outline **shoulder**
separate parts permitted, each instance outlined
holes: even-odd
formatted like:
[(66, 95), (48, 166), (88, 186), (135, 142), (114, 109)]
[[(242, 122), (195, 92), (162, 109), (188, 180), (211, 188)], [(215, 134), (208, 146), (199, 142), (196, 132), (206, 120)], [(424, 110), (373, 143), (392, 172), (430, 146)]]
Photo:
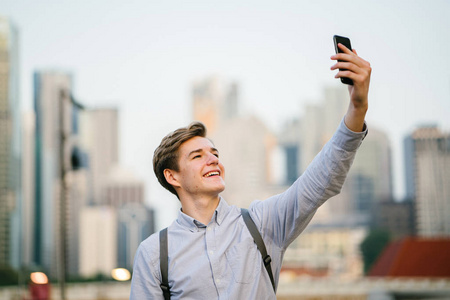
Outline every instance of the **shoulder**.
[(159, 254), (160, 250), (159, 241), (159, 231), (158, 231), (149, 236), (148, 238), (141, 242), (141, 243), (138, 248), (136, 256), (137, 256), (136, 259), (140, 259), (139, 258), (143, 259), (149, 263), (153, 265), (159, 261)]

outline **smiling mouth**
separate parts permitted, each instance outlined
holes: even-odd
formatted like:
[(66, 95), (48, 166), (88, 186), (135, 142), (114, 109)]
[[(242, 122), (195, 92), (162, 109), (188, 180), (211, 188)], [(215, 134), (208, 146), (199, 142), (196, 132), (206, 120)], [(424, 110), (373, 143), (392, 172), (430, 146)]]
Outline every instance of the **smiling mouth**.
[(220, 175), (219, 171), (212, 171), (207, 173), (203, 176), (206, 177), (218, 176)]

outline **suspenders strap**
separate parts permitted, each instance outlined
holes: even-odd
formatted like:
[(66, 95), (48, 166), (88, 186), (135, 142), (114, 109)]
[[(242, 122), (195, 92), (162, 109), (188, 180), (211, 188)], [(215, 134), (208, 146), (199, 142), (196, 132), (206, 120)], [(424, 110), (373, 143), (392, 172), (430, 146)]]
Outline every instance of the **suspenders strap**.
[(170, 300), (170, 288), (168, 282), (168, 239), (167, 228), (161, 230), (159, 235), (160, 241), (160, 267), (161, 271), (162, 281), (160, 286), (163, 292), (164, 298), (166, 300)]
[[(263, 240), (259, 231), (258, 230), (247, 209), (241, 208), (241, 213), (243, 217), (244, 221), (256, 244), (259, 251), (260, 251), (264, 265), (270, 278), (274, 292), (275, 290), (275, 285), (272, 271), (271, 266), (271, 258), (268, 254)], [(160, 243), (160, 265), (162, 281), (160, 286), (163, 292), (164, 298), (166, 300), (170, 300), (170, 288), (168, 282), (168, 236), (167, 227), (166, 229), (161, 230), (159, 235)]]
[(241, 208), (241, 212), (245, 223), (255, 242), (262, 256), (263, 261), (266, 269), (271, 281), (273, 289), (276, 293), (275, 286), (273, 275), (271, 267), (271, 259), (270, 255), (267, 254), (267, 251), (263, 240), (260, 233), (257, 228), (249, 213), (247, 209)]

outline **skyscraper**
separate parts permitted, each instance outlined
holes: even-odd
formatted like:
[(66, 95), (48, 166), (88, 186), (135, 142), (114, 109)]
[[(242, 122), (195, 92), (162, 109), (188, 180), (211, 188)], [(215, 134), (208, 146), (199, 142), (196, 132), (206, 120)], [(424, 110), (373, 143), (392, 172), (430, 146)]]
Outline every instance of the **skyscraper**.
[(404, 140), (405, 150), (405, 161), (406, 179), (407, 195), (415, 200), (416, 216), (416, 224), (418, 235), (425, 236), (450, 236), (450, 230), (450, 134), (441, 132), (436, 126), (425, 126), (417, 129), (409, 136)]
[(0, 265), (8, 265), (18, 268), (21, 260), (20, 229), (21, 189), (21, 126), (20, 113), (19, 88), (18, 83), (19, 79), (18, 36), (18, 31), (10, 20), (0, 16)]
[[(69, 272), (76, 272), (78, 246), (72, 244), (76, 242), (78, 215), (78, 210), (81, 205), (86, 202), (86, 174), (74, 174), (70, 171), (74, 164), (80, 165), (79, 148), (75, 147), (79, 124), (78, 117), (78, 108), (72, 102), (71, 94), (72, 76), (64, 72), (52, 71), (34, 73), (34, 99), (36, 119), (36, 135), (35, 184), (36, 190), (35, 194), (34, 261), (52, 276), (56, 276), (57, 268), (57, 263), (68, 262)], [(64, 177), (70, 186), (66, 189), (63, 188), (62, 176), (63, 166), (65, 171)], [(60, 248), (65, 246), (67, 250), (66, 257), (61, 257), (62, 253)], [(67, 228), (67, 232), (61, 233), (61, 229)], [(66, 222), (67, 226), (63, 226), (62, 221)]]
[(90, 201), (91, 204), (99, 204), (101, 201), (101, 191), (107, 176), (113, 167), (117, 165), (119, 160), (119, 140), (118, 131), (119, 133), (118, 108), (103, 108), (89, 109), (82, 112), (80, 116), (80, 143), (85, 150), (89, 153), (89, 157), (90, 181), (89, 179)]

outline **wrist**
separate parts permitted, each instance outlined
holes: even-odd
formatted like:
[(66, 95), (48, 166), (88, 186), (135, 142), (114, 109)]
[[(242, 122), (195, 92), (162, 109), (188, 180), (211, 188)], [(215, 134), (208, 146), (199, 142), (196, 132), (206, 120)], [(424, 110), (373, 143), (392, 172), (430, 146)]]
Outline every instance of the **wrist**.
[(368, 108), (367, 104), (366, 106), (355, 107), (351, 105), (348, 110), (345, 116), (344, 120), (347, 127), (351, 130), (355, 132), (359, 132), (363, 131), (365, 116), (368, 109)]
[(361, 115), (364, 117), (366, 115), (368, 108), (367, 102), (366, 104), (362, 104), (356, 105), (350, 104), (350, 106), (348, 108), (347, 114), (351, 114), (356, 116)]
[(368, 106), (368, 101), (367, 97), (365, 97), (361, 99), (356, 99), (352, 101), (350, 101), (349, 106), (349, 110), (355, 110), (355, 111), (364, 113), (367, 112)]

